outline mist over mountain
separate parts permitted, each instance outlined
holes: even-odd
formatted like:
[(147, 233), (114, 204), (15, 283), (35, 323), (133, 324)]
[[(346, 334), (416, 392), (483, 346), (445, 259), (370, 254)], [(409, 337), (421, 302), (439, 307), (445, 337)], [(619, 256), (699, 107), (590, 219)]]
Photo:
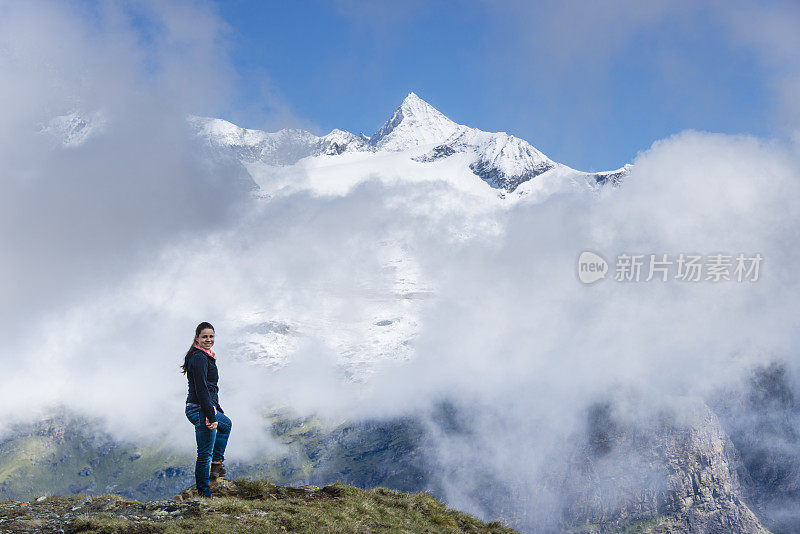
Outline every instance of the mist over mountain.
[[(104, 294), (89, 294), (58, 320), (82, 338), (65, 361), (38, 368), (40, 383), (48, 383), (77, 363), (93, 378), (89, 388), (79, 379), (36, 405), (42, 414), (55, 405), (100, 419), (104, 453), (75, 472), (70, 488), (148, 498), (162, 497), (190, 483), (191, 438), (175, 416), (137, 430), (105, 413), (104, 403), (133, 380), (148, 383), (152, 396), (143, 403), (150, 411), (181, 402), (182, 385), (172, 369), (186, 339), (174, 333), (203, 315), (218, 327), (225, 407), (237, 415), (238, 443), (230, 450), (238, 473), (300, 484), (339, 478), (363, 487), (382, 483), (407, 490), (431, 489), (452, 504), (486, 519), (505, 517), (524, 532), (595, 525), (585, 532), (611, 532), (637, 525), (687, 532), (793, 531), (796, 489), (795, 419), (785, 407), (753, 400), (748, 381), (763, 384), (763, 365), (773, 363), (789, 399), (799, 389), (786, 321), (797, 282), (779, 274), (796, 252), (785, 248), (774, 223), (795, 224), (775, 210), (788, 196), (795, 170), (791, 149), (693, 132), (657, 143), (632, 165), (604, 173), (583, 173), (554, 162), (522, 139), (457, 125), (412, 93), (371, 137), (336, 130), (322, 137), (302, 130), (249, 131), (222, 120), (190, 116), (185, 133), (193, 154), (235, 190), (248, 192), (235, 204), (238, 216), (209, 233), (171, 243)], [(609, 279), (594, 287), (582, 286), (575, 277), (575, 257), (581, 249), (598, 250), (610, 258), (624, 252), (703, 250), (758, 251), (771, 259), (771, 275), (753, 284), (620, 283)], [(53, 151), (80, 154), (114, 131), (114, 120), (100, 112), (59, 116), (39, 131), (43, 139), (58, 141)], [(132, 352), (148, 362), (124, 376), (114, 371), (117, 360), (101, 356), (118, 349), (133, 316), (146, 333)], [(260, 409), (277, 406), (321, 418), (321, 429), (286, 441), (296, 422), (263, 419)], [(85, 447), (79, 433), (43, 446), (46, 457), (83, 457), (63, 450)], [(25, 463), (11, 470), (2, 483), (7, 496), (24, 496)], [(25, 439), (52, 434), (25, 427), (6, 437), (11, 452)], [(55, 462), (55, 468), (66, 483), (72, 464)], [(158, 326), (145, 319), (154, 310), (162, 319)], [(21, 389), (13, 398), (32, 399)], [(769, 296), (771, 307), (756, 306)]]

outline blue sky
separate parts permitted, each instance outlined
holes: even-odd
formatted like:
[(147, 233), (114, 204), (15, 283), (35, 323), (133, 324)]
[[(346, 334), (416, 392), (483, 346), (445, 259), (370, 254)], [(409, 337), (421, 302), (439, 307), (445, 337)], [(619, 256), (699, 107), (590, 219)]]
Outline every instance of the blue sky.
[[(411, 90), (456, 121), (490, 131), (506, 131), (529, 141), (552, 158), (582, 170), (602, 170), (620, 167), (655, 141), (686, 129), (771, 136), (780, 130), (780, 106), (775, 95), (776, 65), (765, 60), (764, 47), (747, 37), (748, 6), (678, 1), (668, 7), (617, 0), (592, 9), (588, 3), (445, 1), (383, 3), (315, 1), (276, 2), (233, 0), (216, 4), (216, 11), (228, 23), (227, 41), (237, 77), (235, 97), (218, 113), (244, 127), (272, 129), (294, 125), (325, 133), (333, 127), (372, 134)], [(773, 11), (787, 10), (794, 13), (791, 4), (775, 4)]]

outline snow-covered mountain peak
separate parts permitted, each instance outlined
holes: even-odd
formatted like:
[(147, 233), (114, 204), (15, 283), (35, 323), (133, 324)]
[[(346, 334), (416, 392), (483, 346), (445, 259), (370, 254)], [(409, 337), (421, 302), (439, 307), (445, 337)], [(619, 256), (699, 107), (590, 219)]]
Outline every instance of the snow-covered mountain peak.
[(308, 178), (310, 168), (328, 168), (333, 162), (328, 159), (313, 162), (305, 158), (347, 156), (335, 166), (347, 162), (354, 165), (350, 172), (366, 176), (395, 175), (404, 161), (427, 164), (407, 169), (407, 174), (414, 179), (427, 173), (439, 179), (446, 173), (467, 184), (473, 176), (479, 177), (502, 197), (510, 193), (516, 198), (530, 195), (539, 198), (552, 192), (559, 183), (575, 183), (584, 188), (595, 189), (606, 184), (617, 185), (631, 172), (628, 167), (601, 173), (583, 173), (553, 161), (526, 141), (504, 132), (488, 132), (455, 123), (412, 92), (403, 101), (390, 118), (372, 137), (358, 136), (346, 131), (335, 129), (321, 137), (302, 130), (284, 129), (273, 133), (242, 128), (222, 119), (190, 117), (190, 122), (199, 136), (206, 139), (215, 154), (241, 161), (254, 181), (261, 187), (266, 187), (267, 177), (281, 173), (278, 167), (296, 167), (301, 177)]
[(435, 147), (429, 152), (413, 159), (422, 162), (431, 162), (443, 159), (459, 153), (472, 154), (472, 160), (469, 165), (470, 170), (494, 188), (512, 192), (521, 184), (556, 167), (556, 163), (525, 141), (505, 132), (491, 133), (472, 128), (463, 127), (460, 133), (449, 138), (443, 143)]
[(430, 114), (436, 114), (443, 117), (445, 116), (428, 103), (413, 92), (410, 92), (404, 99), (398, 109), (402, 111), (410, 116), (415, 114), (419, 115)]
[(273, 143), (283, 139), (306, 141), (317, 138), (312, 134), (300, 129), (282, 129), (275, 132), (267, 132), (260, 130), (243, 128), (223, 119), (191, 116), (187, 119), (201, 138), (212, 139), (218, 144), (225, 146), (252, 146)]
[(441, 143), (464, 128), (451, 120), (411, 91), (395, 111), (390, 119), (380, 127), (368, 141), (371, 145), (381, 150), (399, 151), (421, 145), (431, 145)]
[(41, 127), (42, 132), (47, 133), (59, 140), (64, 147), (75, 147), (79, 146), (92, 136), (102, 131), (105, 127), (106, 121), (105, 114), (101, 111), (96, 111), (92, 113), (81, 113), (76, 111), (69, 114), (55, 117), (45, 126)]
[(328, 134), (319, 138), (319, 148), (318, 153), (326, 155), (338, 155), (346, 152), (363, 151), (367, 151), (372, 149), (364, 139), (349, 132), (338, 129), (334, 129)]
[(308, 156), (312, 151), (309, 147), (316, 146), (319, 142), (320, 138), (306, 131), (297, 129), (283, 129), (276, 132), (267, 132), (259, 130), (242, 128), (228, 121), (221, 119), (193, 116), (189, 116), (188, 120), (198, 136), (208, 142), (212, 146), (220, 148), (244, 162), (262, 162), (277, 165), (289, 165), (304, 157)]

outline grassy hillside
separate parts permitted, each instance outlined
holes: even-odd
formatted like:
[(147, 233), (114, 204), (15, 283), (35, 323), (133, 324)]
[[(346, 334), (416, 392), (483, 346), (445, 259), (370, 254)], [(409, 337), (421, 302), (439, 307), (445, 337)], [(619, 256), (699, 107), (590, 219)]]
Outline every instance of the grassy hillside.
[[(194, 457), (177, 454), (165, 446), (119, 442), (104, 432), (98, 423), (70, 414), (60, 414), (37, 423), (16, 428), (0, 445), (0, 499), (24, 500), (36, 495), (81, 493), (90, 494), (116, 493), (132, 499), (147, 500), (167, 498), (193, 483)], [(362, 487), (386, 486), (397, 490), (414, 492), (431, 487), (419, 445), (423, 431), (412, 421), (343, 423), (336, 424), (326, 423), (311, 417), (296, 417), (286, 410), (265, 414), (265, 426), (275, 437), (289, 447), (290, 453), (280, 457), (265, 456), (262, 461), (248, 464), (227, 463), (230, 477), (265, 478), (281, 484), (310, 484), (324, 485), (336, 480)]]
[(56, 416), (34, 424), (16, 428), (6, 440), (0, 442), (0, 499), (26, 499), (33, 495), (42, 494), (101, 493), (124, 492), (131, 496), (145, 487), (148, 480), (163, 478), (183, 470), (171, 466), (187, 464), (191, 460), (162, 447), (119, 443), (110, 436), (98, 431), (91, 421), (78, 417)]
[(0, 504), (0, 530), (12, 532), (59, 531), (113, 534), (118, 533), (254, 532), (345, 533), (389, 532), (424, 533), (516, 533), (499, 522), (484, 523), (473, 517), (447, 507), (427, 492), (407, 493), (393, 491), (382, 487), (364, 490), (338, 482), (321, 488), (314, 486), (295, 487), (279, 486), (264, 480), (250, 481), (240, 479), (234, 482), (222, 480), (213, 485), (211, 498), (198, 499), (192, 488), (176, 496), (172, 501), (138, 502), (114, 495), (55, 497), (42, 497), (25, 503), (7, 501)]

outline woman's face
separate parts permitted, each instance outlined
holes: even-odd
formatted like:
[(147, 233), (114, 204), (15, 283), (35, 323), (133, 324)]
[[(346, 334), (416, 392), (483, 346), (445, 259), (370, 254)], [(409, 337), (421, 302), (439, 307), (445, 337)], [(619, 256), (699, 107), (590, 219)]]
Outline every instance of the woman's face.
[(207, 350), (211, 348), (214, 344), (214, 330), (210, 328), (204, 328), (200, 333), (195, 340), (200, 347)]

